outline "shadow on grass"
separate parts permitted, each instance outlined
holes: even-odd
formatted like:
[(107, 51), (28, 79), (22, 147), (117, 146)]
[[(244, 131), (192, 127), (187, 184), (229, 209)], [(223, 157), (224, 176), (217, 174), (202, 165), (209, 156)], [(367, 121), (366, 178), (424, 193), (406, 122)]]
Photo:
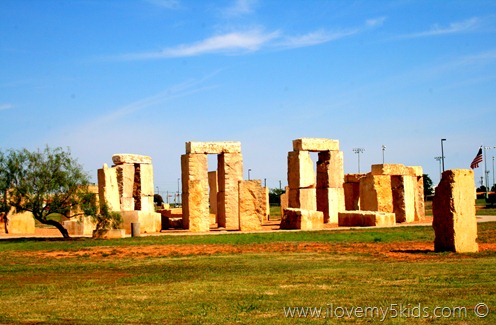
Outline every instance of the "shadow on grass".
[(396, 253), (400, 253), (415, 254), (424, 255), (428, 254), (437, 253), (433, 250), (428, 249), (418, 250), (410, 250), (406, 249), (408, 250), (391, 250), (391, 252)]

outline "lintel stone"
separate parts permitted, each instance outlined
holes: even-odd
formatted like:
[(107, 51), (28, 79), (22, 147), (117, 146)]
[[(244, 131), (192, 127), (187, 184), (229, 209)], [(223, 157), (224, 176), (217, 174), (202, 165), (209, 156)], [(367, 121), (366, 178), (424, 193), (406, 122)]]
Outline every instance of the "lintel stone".
[(293, 140), (293, 151), (308, 151), (312, 152), (331, 151), (339, 151), (339, 140), (328, 139), (324, 138), (301, 138)]
[(186, 154), (211, 154), (232, 153), (241, 153), (241, 143), (238, 141), (226, 141), (222, 142), (186, 142)]
[(112, 156), (112, 160), (115, 165), (128, 164), (151, 164), (153, 159), (149, 156), (140, 155), (134, 154), (115, 154)]

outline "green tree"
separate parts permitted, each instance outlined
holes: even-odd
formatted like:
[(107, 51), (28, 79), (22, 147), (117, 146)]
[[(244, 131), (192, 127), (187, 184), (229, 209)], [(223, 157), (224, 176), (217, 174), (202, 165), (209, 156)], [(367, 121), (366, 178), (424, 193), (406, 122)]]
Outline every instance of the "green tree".
[(275, 188), (271, 188), (269, 191), (269, 203), (272, 204), (280, 204), (280, 195), (285, 193), (285, 190), (283, 189)]
[(423, 179), (424, 193), (424, 197), (428, 196), (433, 194), (433, 182), (428, 175), (429, 174), (423, 174)]
[(72, 158), (70, 152), (59, 148), (52, 149), (47, 146), (43, 151), (29, 151), (25, 149), (16, 150), (11, 149), (4, 153), (0, 152), (0, 182), (1, 208), (3, 212), (10, 211), (14, 208), (17, 212), (28, 211), (32, 213), (35, 219), (44, 224), (56, 227), (65, 238), (69, 238), (68, 231), (57, 221), (52, 218), (56, 215), (63, 215), (67, 217), (76, 217), (97, 212), (95, 194), (89, 192), (89, 177), (83, 170), (76, 159)]

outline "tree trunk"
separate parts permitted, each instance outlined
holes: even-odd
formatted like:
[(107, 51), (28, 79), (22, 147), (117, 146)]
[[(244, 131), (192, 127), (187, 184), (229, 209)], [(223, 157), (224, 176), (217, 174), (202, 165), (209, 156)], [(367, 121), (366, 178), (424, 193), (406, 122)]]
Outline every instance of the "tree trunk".
[(70, 237), (67, 230), (58, 222), (54, 220), (44, 220), (41, 218), (35, 218), (39, 221), (44, 224), (51, 225), (57, 228), (63, 236), (65, 238), (70, 238)]

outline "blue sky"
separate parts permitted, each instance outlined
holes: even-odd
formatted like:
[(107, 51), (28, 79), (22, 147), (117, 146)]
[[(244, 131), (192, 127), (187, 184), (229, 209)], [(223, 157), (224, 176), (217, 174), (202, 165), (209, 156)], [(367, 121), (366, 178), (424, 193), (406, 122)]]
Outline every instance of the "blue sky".
[[(346, 173), (358, 172), (357, 155), (351, 150), (358, 147), (366, 149), (361, 156), (361, 171), (370, 171), (370, 165), (382, 162), (381, 144), (386, 146), (385, 162), (422, 166), (436, 184), (439, 179), (439, 164), (433, 157), (441, 155), (440, 139), (445, 138), (445, 169), (468, 168), (480, 145), (496, 147), (496, 1), (287, 1), (239, 0), (211, 1), (163, 0), (50, 0), (2, 0), (0, 4), (0, 117), (3, 128), (0, 147), (37, 149), (46, 145), (67, 147), (95, 180), (98, 167), (110, 162), (113, 153), (132, 153), (150, 155), (154, 161), (155, 181), (161, 192), (177, 190), (177, 180), (180, 176), (180, 157), (187, 141), (241, 141), (246, 175), (249, 168), (253, 179), (266, 179), (269, 188), (287, 184), (287, 152), (292, 150), (292, 139), (304, 137), (338, 138), (344, 153)], [(492, 159), (496, 149), (487, 150), (487, 164), (492, 182)], [(482, 163), (475, 172), (477, 185), (485, 167)], [(216, 169), (215, 157), (210, 157), (209, 168)]]

